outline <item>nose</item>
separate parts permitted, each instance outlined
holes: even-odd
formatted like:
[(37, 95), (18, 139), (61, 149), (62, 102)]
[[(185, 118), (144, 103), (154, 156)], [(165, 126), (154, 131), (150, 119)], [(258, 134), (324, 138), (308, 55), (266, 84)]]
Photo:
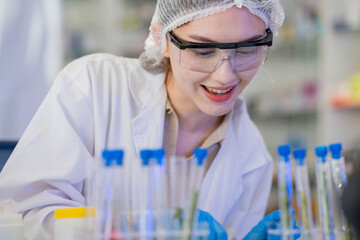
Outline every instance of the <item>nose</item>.
[(212, 77), (216, 80), (224, 84), (224, 85), (230, 82), (234, 81), (235, 77), (236, 79), (236, 74), (233, 68), (230, 57), (223, 57), (218, 63), (215, 68), (215, 70), (212, 74)]

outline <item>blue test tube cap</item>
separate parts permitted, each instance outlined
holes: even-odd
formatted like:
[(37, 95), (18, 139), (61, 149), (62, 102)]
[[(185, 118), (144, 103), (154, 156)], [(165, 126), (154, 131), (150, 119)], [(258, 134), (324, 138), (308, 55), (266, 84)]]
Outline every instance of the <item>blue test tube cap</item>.
[(140, 155), (142, 162), (142, 163), (144, 166), (148, 166), (151, 158), (152, 158), (152, 151), (150, 150), (142, 150), (140, 151)]
[(114, 158), (117, 166), (122, 166), (123, 164), (124, 151), (122, 150), (114, 150), (113, 153)]
[(123, 162), (123, 158), (124, 154), (123, 150), (104, 150), (102, 154), (102, 156), (104, 160), (104, 165), (107, 167), (109, 167), (113, 165), (113, 163), (114, 161), (116, 165), (121, 166), (122, 166)]
[(282, 146), (278, 146), (278, 154), (281, 156), (286, 156), (290, 155), (291, 150), (290, 145), (280, 145)]
[(293, 156), (295, 160), (297, 165), (302, 166), (305, 164), (306, 150), (307, 149), (298, 149), (293, 151)]
[(280, 145), (282, 146), (278, 146), (278, 155), (282, 157), (283, 158), (279, 158), (284, 160), (286, 161), (289, 161), (290, 160), (289, 156), (291, 152), (291, 150), (290, 145)]
[(329, 149), (332, 155), (332, 158), (335, 159), (339, 159), (341, 158), (342, 144), (340, 143), (333, 143), (335, 144), (330, 144)]
[(195, 148), (193, 153), (194, 153), (195, 156), (197, 160), (197, 165), (201, 166), (203, 164), (204, 160), (207, 156), (208, 152), (207, 153), (207, 149), (197, 148)]
[(158, 164), (161, 165), (164, 158), (165, 152), (163, 148), (160, 149), (152, 150), (145, 149), (147, 150), (141, 150), (140, 152), (140, 156), (142, 160), (142, 164), (145, 166), (149, 165), (151, 159), (155, 159)]
[(102, 154), (102, 155), (104, 162), (105, 167), (110, 167), (112, 165), (113, 159), (112, 154), (110, 150), (104, 150)]
[(152, 157), (156, 159), (158, 164), (161, 165), (165, 155), (165, 152), (163, 148), (155, 150), (152, 150)]
[(323, 162), (326, 162), (326, 157), (328, 150), (327, 152), (327, 147), (325, 146), (319, 146), (315, 148), (315, 153), (316, 155), (319, 159), (320, 160)]

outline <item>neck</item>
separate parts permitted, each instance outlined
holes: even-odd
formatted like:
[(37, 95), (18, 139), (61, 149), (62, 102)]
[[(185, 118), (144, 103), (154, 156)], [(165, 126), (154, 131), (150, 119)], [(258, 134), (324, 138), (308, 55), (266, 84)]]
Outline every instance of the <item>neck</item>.
[(197, 111), (189, 112), (186, 113), (181, 111), (177, 111), (175, 106), (174, 109), (178, 117), (179, 125), (179, 129), (189, 132), (206, 132), (210, 130), (208, 129), (214, 129), (218, 126), (221, 121), (222, 117), (218, 117), (210, 116), (206, 115), (201, 112)]

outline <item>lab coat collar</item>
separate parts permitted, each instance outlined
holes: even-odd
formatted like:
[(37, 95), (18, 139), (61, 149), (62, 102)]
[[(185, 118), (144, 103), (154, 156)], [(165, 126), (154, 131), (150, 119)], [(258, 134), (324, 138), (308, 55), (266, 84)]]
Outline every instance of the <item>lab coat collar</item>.
[(154, 106), (154, 102), (157, 100), (162, 99), (166, 96), (165, 79), (166, 73), (153, 74), (149, 72), (144, 69), (138, 64), (130, 73), (129, 84), (130, 90), (137, 104), (142, 108)]
[(137, 154), (144, 149), (157, 149), (162, 147), (163, 141), (164, 121), (165, 107), (167, 95), (164, 82), (165, 80), (165, 73), (159, 74), (152, 74), (146, 71), (139, 65), (131, 72), (129, 81), (130, 90), (136, 102), (140, 107), (140, 111), (132, 121), (133, 133), (135, 148)]

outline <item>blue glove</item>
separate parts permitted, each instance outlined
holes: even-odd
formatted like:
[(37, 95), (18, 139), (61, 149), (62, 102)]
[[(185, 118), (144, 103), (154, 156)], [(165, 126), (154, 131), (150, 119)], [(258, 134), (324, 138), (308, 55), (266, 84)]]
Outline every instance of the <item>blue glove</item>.
[(199, 209), (198, 221), (199, 223), (203, 222), (207, 222), (209, 225), (210, 231), (210, 235), (208, 239), (213, 240), (227, 240), (228, 238), (227, 234), (224, 228), (208, 213), (204, 211), (200, 210)]
[[(242, 239), (244, 240), (267, 240), (268, 238), (268, 229), (276, 229), (280, 227), (281, 211), (277, 210), (264, 217), (256, 226), (252, 228), (250, 232)], [(280, 240), (282, 236), (270, 236), (270, 238), (268, 239), (275, 240)], [(293, 228), (296, 229), (300, 229), (298, 228), (300, 227), (296, 226), (296, 221), (292, 216), (293, 223)], [(300, 234), (295, 234), (293, 239), (298, 239), (300, 236)], [(292, 215), (295, 213), (295, 210), (292, 210)]]

